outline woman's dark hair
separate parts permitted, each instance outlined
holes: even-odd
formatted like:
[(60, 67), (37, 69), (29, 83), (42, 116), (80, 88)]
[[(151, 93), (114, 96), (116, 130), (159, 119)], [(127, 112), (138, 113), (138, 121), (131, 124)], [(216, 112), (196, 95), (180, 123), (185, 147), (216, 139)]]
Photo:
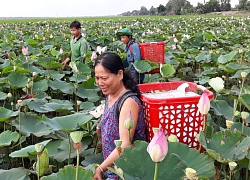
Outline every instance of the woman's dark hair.
[(130, 72), (130, 71), (125, 70), (123, 63), (120, 57), (120, 56), (115, 53), (109, 52), (107, 52), (100, 55), (95, 62), (94, 67), (99, 64), (101, 65), (110, 72), (117, 75), (119, 70), (123, 70), (123, 83), (127, 89), (129, 89), (136, 93), (137, 93), (139, 99), (140, 97), (140, 92), (137, 84), (137, 80), (134, 78)]
[(75, 20), (76, 21), (74, 21), (70, 24), (70, 28), (74, 28), (75, 26), (76, 29), (80, 29), (81, 27), (81, 23), (80, 22)]

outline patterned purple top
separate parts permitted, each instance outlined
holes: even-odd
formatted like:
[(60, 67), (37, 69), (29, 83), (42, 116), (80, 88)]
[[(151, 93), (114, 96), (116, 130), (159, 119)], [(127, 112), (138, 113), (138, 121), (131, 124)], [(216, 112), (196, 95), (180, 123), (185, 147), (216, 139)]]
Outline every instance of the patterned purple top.
[[(104, 159), (106, 159), (116, 147), (114, 143), (114, 140), (118, 140), (120, 139), (119, 134), (119, 127), (118, 120), (115, 115), (114, 109), (117, 104), (117, 102), (114, 103), (112, 107), (108, 108), (108, 96), (105, 101), (105, 105), (104, 112), (102, 116), (101, 125), (100, 123), (101, 128), (102, 142), (102, 148)], [(133, 99), (138, 103), (139, 107), (139, 113), (137, 125), (136, 130), (143, 140), (146, 140), (145, 127), (144, 115), (143, 111), (143, 107), (140, 101), (137, 96), (129, 96)], [(111, 172), (112, 171), (107, 171), (108, 178), (111, 179), (116, 180), (118, 179), (117, 175)], [(135, 141), (136, 140), (134, 136), (133, 141)]]

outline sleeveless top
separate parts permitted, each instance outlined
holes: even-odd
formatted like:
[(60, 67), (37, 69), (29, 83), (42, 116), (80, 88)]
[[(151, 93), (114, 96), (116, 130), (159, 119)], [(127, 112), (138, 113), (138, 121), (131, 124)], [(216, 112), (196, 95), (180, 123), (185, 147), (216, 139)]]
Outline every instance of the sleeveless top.
[[(114, 140), (118, 140), (120, 139), (119, 132), (119, 121), (116, 117), (114, 110), (117, 105), (117, 101), (111, 106), (113, 107), (108, 108), (108, 96), (105, 101), (105, 105), (104, 112), (102, 116), (101, 125), (100, 123), (101, 128), (102, 144), (102, 148), (104, 159), (106, 159), (112, 152), (116, 147), (114, 143)], [(139, 111), (137, 124), (136, 129), (137, 133), (141, 136), (143, 140), (146, 140), (145, 125), (143, 107), (140, 101), (137, 96), (130, 96), (130, 98), (134, 99), (137, 103), (139, 106)], [(118, 176), (110, 171), (106, 171), (109, 179), (117, 180)], [(132, 141), (133, 143), (136, 139), (134, 137)]]

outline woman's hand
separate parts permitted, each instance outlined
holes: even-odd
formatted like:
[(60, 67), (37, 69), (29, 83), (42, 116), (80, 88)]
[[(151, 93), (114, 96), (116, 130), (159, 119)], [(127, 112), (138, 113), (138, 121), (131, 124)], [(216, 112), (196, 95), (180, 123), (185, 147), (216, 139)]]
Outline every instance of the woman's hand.
[(93, 179), (96, 180), (102, 180), (102, 173), (99, 167), (98, 168), (97, 167), (93, 176)]

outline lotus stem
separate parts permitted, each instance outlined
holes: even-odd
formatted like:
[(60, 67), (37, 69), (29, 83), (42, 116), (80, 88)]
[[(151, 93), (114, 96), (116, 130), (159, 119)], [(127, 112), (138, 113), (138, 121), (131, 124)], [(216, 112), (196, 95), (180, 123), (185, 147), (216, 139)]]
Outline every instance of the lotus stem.
[(247, 167), (246, 169), (246, 180), (248, 180), (248, 175), (249, 171)]
[(69, 133), (67, 133), (69, 145), (69, 149), (68, 160), (68, 165), (70, 165), (70, 161), (71, 147), (70, 137)]
[(154, 180), (157, 180), (158, 178), (158, 166), (159, 162), (156, 162), (155, 165)]
[(37, 169), (37, 173), (38, 171), (37, 175), (37, 179), (40, 180), (40, 173), (39, 175), (40, 171), (40, 162), (39, 158), (41, 157), (37, 156), (37, 164), (38, 162)]
[[(18, 118), (19, 116), (19, 141), (20, 151), (22, 149), (21, 140), (21, 112), (20, 111), (21, 107), (19, 107)], [(24, 160), (22, 156), (22, 165), (24, 168)]]
[(242, 135), (244, 132), (244, 122), (242, 122)]
[(132, 148), (132, 143), (131, 136), (130, 129), (128, 129), (128, 133), (129, 137), (130, 145)]
[(232, 172), (230, 170), (230, 175), (229, 180), (232, 180)]
[(204, 114), (203, 117), (204, 121), (203, 122), (203, 127), (204, 135), (206, 135), (206, 130), (207, 118), (207, 114)]
[(77, 160), (76, 171), (76, 175), (75, 180), (78, 180), (78, 176), (79, 166), (79, 152), (77, 148)]

